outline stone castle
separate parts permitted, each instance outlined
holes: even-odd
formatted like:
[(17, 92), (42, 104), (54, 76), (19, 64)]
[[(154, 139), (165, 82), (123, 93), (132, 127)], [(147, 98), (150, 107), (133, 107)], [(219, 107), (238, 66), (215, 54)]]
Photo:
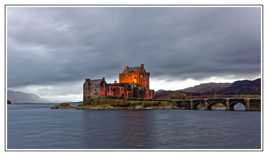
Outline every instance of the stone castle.
[(150, 73), (145, 71), (144, 64), (139, 65), (141, 66), (135, 67), (128, 67), (128, 65), (124, 65), (124, 70), (120, 73), (119, 74), (119, 83), (115, 81), (114, 83), (106, 83), (105, 78), (92, 80), (90, 79), (86, 79), (83, 86), (83, 100), (84, 102), (88, 102), (92, 97), (102, 97), (109, 96), (127, 98), (132, 97), (130, 98), (135, 98), (152, 99), (154, 95), (154, 90), (150, 90), (149, 85), (149, 81)]

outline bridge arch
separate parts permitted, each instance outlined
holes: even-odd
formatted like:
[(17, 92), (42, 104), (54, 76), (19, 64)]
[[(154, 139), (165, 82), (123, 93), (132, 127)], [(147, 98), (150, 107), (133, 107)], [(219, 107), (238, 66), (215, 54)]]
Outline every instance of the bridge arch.
[(206, 101), (203, 99), (199, 99), (197, 100), (193, 100), (192, 105), (192, 109), (197, 110), (202, 109), (206, 109)]
[(240, 106), (245, 108), (243, 109), (244, 111), (248, 110), (247, 106), (246, 101), (245, 99), (230, 99), (230, 110), (232, 111), (236, 111), (235, 106), (240, 105)]
[(176, 100), (178, 101), (174, 101), (176, 102), (176, 106), (179, 108), (184, 109), (192, 109), (191, 106), (191, 101), (187, 100)]
[(220, 103), (215, 103), (208, 105), (208, 108), (206, 109), (211, 110), (228, 110), (228, 105), (227, 107), (226, 103), (224, 103), (218, 102)]
[(232, 108), (233, 111), (246, 111), (247, 109), (245, 104), (241, 103), (237, 102), (239, 103), (234, 104)]
[(207, 109), (209, 110), (213, 110), (215, 106), (219, 106), (217, 107), (225, 110), (228, 110), (229, 105), (228, 107), (226, 99), (210, 99), (206, 102), (208, 103)]
[(206, 110), (206, 106), (205, 103), (197, 103), (199, 104), (195, 104), (193, 108), (195, 110)]

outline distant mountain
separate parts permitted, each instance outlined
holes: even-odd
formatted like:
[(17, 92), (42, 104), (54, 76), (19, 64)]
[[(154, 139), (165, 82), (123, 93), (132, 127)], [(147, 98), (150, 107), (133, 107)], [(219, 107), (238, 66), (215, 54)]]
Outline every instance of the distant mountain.
[(216, 93), (224, 89), (229, 87), (232, 84), (230, 83), (205, 83), (203, 84), (197, 85), (193, 87), (185, 88), (187, 89), (183, 89), (180, 91), (195, 93), (205, 94), (209, 94)]
[(7, 95), (8, 100), (12, 103), (46, 103), (50, 101), (41, 98), (37, 95), (28, 93), (20, 92), (16, 91), (8, 90)]
[(229, 86), (230, 87), (225, 88), (220, 91), (220, 94), (228, 95), (229, 94), (256, 94), (254, 95), (259, 94), (260, 96), (261, 92), (261, 80), (260, 78), (252, 81), (248, 80), (236, 81)]
[(261, 93), (261, 80), (260, 78), (252, 81), (250, 80), (246, 80), (236, 81), (232, 83), (206, 83), (180, 90), (172, 91), (160, 90), (156, 92), (155, 97), (157, 99), (181, 99), (186, 98), (192, 96), (201, 96), (220, 95), (243, 95), (241, 94), (248, 95), (260, 95)]

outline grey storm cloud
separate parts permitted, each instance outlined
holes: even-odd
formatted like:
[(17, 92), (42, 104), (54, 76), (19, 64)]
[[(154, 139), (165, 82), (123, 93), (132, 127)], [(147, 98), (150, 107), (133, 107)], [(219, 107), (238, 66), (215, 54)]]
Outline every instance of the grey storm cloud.
[(137, 65), (144, 63), (146, 68), (154, 78), (164, 78), (176, 80), (182, 80), (187, 78), (200, 79), (212, 76), (226, 76), (230, 75), (241, 76), (252, 76), (260, 74), (261, 58), (261, 8), (253, 7), (186, 7), (174, 7), (170, 8), (160, 7), (122, 7), (118, 8), (114, 7), (80, 7), (53, 7), (49, 8), (43, 7), (7, 7), (7, 23), (8, 87), (14, 87), (32, 85), (48, 84), (77, 81), (87, 78), (96, 78), (100, 77), (115, 78), (124, 64)]

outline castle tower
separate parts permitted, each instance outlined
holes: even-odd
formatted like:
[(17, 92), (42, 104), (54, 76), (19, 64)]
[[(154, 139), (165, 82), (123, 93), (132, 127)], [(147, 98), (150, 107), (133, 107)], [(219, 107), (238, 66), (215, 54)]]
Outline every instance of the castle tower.
[(124, 68), (123, 73), (122, 71), (119, 75), (119, 83), (123, 83), (134, 84), (142, 87), (146, 89), (147, 90), (149, 90), (149, 81), (150, 73), (145, 71), (144, 64), (139, 65), (141, 66), (135, 67), (128, 67), (128, 65), (125, 65)]
[(105, 96), (107, 95), (107, 89), (106, 91), (107, 84), (105, 80), (105, 78), (101, 78), (103, 79), (96, 79), (94, 80), (86, 79), (83, 85), (83, 101), (85, 102), (89, 102), (92, 97)]

